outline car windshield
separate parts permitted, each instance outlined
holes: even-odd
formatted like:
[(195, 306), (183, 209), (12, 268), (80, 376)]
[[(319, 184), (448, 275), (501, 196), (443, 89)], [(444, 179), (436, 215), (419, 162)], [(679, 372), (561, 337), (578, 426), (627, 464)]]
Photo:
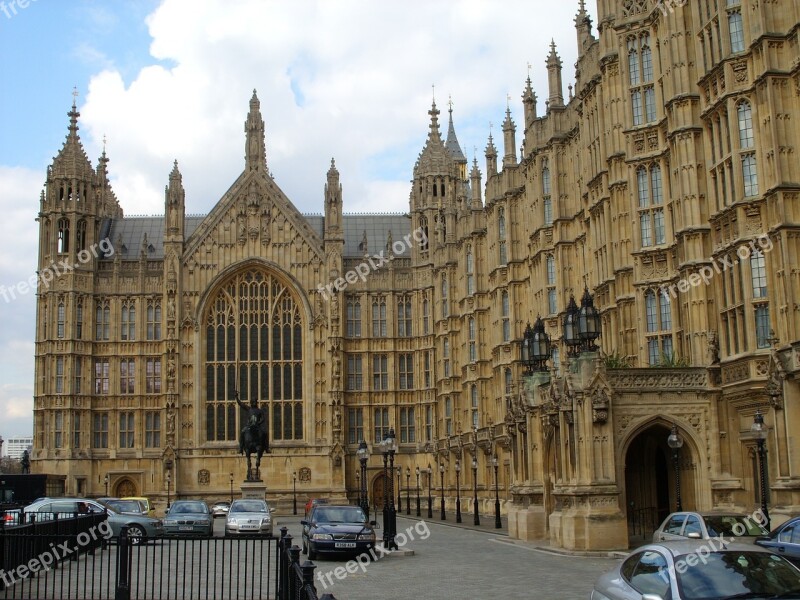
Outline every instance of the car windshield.
[(717, 516), (709, 515), (704, 517), (707, 529), (710, 537), (719, 537), (720, 535), (733, 537), (766, 535), (768, 531), (751, 518), (745, 516), (729, 515)]
[(318, 523), (362, 523), (366, 521), (364, 513), (362, 509), (358, 507), (332, 507), (322, 506), (317, 508), (314, 514), (314, 521)]
[(250, 501), (236, 501), (231, 507), (229, 512), (267, 513), (267, 508), (266, 503), (258, 500), (254, 500)]
[[(681, 592), (680, 597), (689, 600), (706, 600), (712, 598), (726, 598), (752, 593), (769, 597), (789, 592), (800, 593), (800, 572), (779, 556), (764, 552), (746, 551), (720, 551), (705, 555), (690, 555), (676, 560), (677, 579)], [(692, 556), (697, 560), (689, 560)]]
[(180, 503), (175, 503), (169, 513), (181, 514), (192, 513), (204, 513), (208, 512), (205, 504), (201, 502), (184, 502)]
[(109, 507), (118, 512), (129, 512), (138, 513), (142, 512), (142, 507), (139, 502), (135, 501), (130, 501), (119, 500), (115, 501), (107, 501), (106, 503)]

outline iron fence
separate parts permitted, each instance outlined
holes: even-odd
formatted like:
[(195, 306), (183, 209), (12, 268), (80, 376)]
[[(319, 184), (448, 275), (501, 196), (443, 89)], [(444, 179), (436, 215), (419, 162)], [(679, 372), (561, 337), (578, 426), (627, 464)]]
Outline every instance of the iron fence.
[(316, 565), (312, 562), (307, 560), (300, 564), (300, 548), (294, 544), (292, 536), (288, 534), (288, 530), (284, 526), (281, 530), (281, 536), (278, 544), (279, 552), (279, 600), (337, 600), (332, 594), (325, 594), (319, 598), (313, 582)]

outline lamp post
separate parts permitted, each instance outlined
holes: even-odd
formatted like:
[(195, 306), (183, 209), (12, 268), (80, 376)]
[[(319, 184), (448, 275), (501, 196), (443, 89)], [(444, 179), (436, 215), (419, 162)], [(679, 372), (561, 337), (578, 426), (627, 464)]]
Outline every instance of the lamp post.
[(498, 529), (502, 528), (502, 525), (500, 511), (499, 490), (498, 483), (498, 459), (495, 453), (492, 458), (492, 465), (494, 470), (495, 504), (495, 528)]
[(402, 488), (401, 483), (402, 469), (398, 464), (397, 469), (397, 491), (398, 495), (397, 506), (397, 512), (402, 512)]
[(596, 352), (598, 349), (594, 342), (601, 335), (600, 314), (594, 306), (592, 296), (589, 291), (587, 285), (582, 298), (577, 320), (578, 326), (578, 335), (581, 342), (581, 351)]
[(570, 357), (577, 357), (580, 353), (580, 339), (578, 333), (578, 317), (579, 309), (575, 301), (575, 297), (571, 295), (565, 313), (562, 323), (563, 336), (564, 342), (568, 349), (567, 355)]
[(232, 471), (229, 478), (230, 480), (230, 503), (232, 504), (234, 500), (233, 496), (234, 492), (233, 490), (234, 478)]
[(428, 483), (428, 502), (427, 519), (433, 519), (432, 508), (432, 498), (431, 494), (432, 478), (432, 468), (430, 462), (427, 467)]
[(546, 363), (551, 354), (551, 340), (549, 336), (545, 331), (544, 323), (539, 315), (536, 320), (533, 327), (528, 323), (524, 332), (521, 350), (523, 363), (527, 369), (526, 375), (531, 375), (536, 371), (547, 371)]
[(461, 467), (459, 459), (456, 459), (455, 466), (457, 488), (456, 511), (456, 522), (461, 524), (462, 520), (461, 512), (460, 493), (460, 475)]
[(675, 472), (676, 490), (676, 511), (682, 511), (682, 505), (680, 485), (680, 467), (679, 463), (680, 457), (680, 450), (684, 442), (682, 436), (678, 435), (677, 425), (673, 424), (670, 434), (667, 440), (668, 445), (673, 451), (673, 459)]
[(443, 463), (439, 465), (439, 469), (441, 478), (441, 489), (440, 487), (441, 495), (441, 505), (440, 520), (446, 520), (445, 506), (444, 491), (444, 476), (445, 468)]
[(167, 491), (167, 509), (168, 511), (171, 503), (170, 493), (171, 491), (171, 473), (169, 470), (166, 475)]
[(766, 474), (766, 446), (765, 442), (767, 433), (763, 416), (758, 409), (754, 416), (754, 421), (751, 427), (751, 431), (757, 442), (757, 453), (759, 465), (759, 476), (761, 512), (765, 521), (767, 530), (771, 530), (770, 520), (767, 503), (768, 499), (767, 479)]
[(416, 480), (416, 516), (419, 517), (421, 516), (419, 490), (420, 492), (420, 469), (418, 466), (415, 468)]
[(368, 522), (369, 520), (369, 506), (367, 484), (367, 464), (369, 456), (369, 452), (367, 444), (363, 439), (358, 446), (357, 454), (360, 464), (360, 471), (361, 475), (360, 480), (360, 490), (359, 494), (360, 500), (360, 505), (366, 516)]
[(108, 497), (109, 477), (107, 473), (104, 477), (105, 491), (105, 496)]
[(473, 524), (476, 526), (480, 525), (479, 508), (479, 504), (477, 494), (477, 476), (478, 464), (477, 457), (473, 457), (472, 461), (473, 481), (473, 488), (474, 492), (473, 505), (474, 519)]
[(384, 533), (383, 540), (385, 549), (398, 549), (395, 539), (396, 531), (396, 512), (394, 502), (394, 493), (392, 489), (393, 484), (394, 466), (394, 455), (396, 451), (396, 435), (392, 427), (383, 443), (384, 462), (385, 468), (384, 472), (386, 476), (384, 481), (387, 482), (389, 487), (388, 494), (384, 494), (385, 511), (384, 520)]
[(410, 516), (411, 512), (410, 497), (410, 478), (411, 474), (410, 467), (407, 467), (406, 472), (407, 485), (406, 488), (406, 514)]
[(293, 473), (293, 515), (297, 515), (297, 503), (296, 488), (297, 474), (295, 470)]

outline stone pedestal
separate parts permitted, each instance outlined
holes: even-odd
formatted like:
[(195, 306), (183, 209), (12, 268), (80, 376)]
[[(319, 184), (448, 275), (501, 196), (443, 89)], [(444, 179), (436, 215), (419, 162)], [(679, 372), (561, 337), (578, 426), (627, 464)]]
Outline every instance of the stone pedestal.
[(542, 505), (534, 505), (524, 508), (511, 505), (508, 509), (508, 531), (510, 537), (527, 541), (540, 540), (547, 539), (548, 535), (547, 530), (547, 516)]
[(266, 500), (266, 493), (267, 485), (262, 481), (243, 481), (240, 487), (243, 500), (244, 499), (253, 499)]

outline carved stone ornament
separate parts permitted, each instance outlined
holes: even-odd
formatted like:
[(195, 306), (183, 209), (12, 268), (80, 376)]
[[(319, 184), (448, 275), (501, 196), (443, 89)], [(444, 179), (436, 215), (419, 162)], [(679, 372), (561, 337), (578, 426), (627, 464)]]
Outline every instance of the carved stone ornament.
[(298, 472), (298, 478), (300, 482), (311, 482), (311, 469), (307, 467), (301, 467)]
[(592, 394), (592, 412), (593, 422), (602, 424), (606, 422), (608, 418), (609, 398), (607, 391), (602, 388), (597, 388)]
[(200, 469), (198, 472), (198, 485), (210, 485), (210, 471), (207, 469)]

